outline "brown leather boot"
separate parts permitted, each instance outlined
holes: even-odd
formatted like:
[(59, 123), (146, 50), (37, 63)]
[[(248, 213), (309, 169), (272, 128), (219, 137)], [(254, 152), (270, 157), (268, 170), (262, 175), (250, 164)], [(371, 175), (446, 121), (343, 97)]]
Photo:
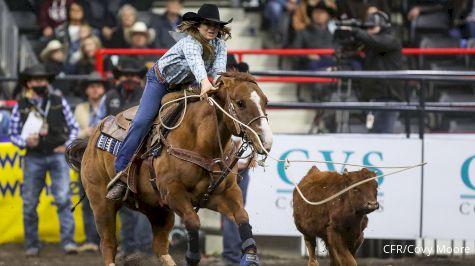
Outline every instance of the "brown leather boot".
[(110, 187), (106, 196), (107, 199), (114, 200), (116, 201), (121, 200), (124, 196), (126, 192), (127, 188), (127, 184), (120, 180), (117, 181), (117, 182)]

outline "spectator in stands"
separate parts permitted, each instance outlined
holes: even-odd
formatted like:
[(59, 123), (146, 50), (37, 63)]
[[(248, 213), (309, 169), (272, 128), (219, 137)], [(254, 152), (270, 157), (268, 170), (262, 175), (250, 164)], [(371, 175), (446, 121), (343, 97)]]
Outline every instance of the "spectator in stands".
[(454, 28), (451, 29), (450, 34), (453, 38), (462, 39), (466, 39), (475, 38), (475, 0), (464, 0), (456, 1), (452, 0), (451, 3), (451, 8), (453, 16), (453, 20)]
[[(102, 99), (100, 109), (100, 117), (104, 117), (110, 115), (114, 115), (131, 107), (139, 104), (144, 88), (143, 80), (147, 71), (148, 70), (135, 59), (130, 57), (125, 57), (120, 59), (119, 63), (114, 69), (114, 75), (116, 82), (115, 87), (106, 93), (105, 97)], [(140, 252), (151, 254), (151, 249), (152, 235), (151, 226), (146, 216), (136, 211), (123, 207), (119, 212), (122, 225), (120, 233), (122, 255), (125, 257), (133, 253)]]
[[(137, 49), (144, 49), (153, 48), (153, 44), (155, 40), (155, 30), (147, 28), (146, 24), (138, 20), (130, 30), (129, 36), (130, 44), (130, 48)], [(151, 68), (157, 59), (157, 55), (135, 55), (134, 57), (139, 61), (141, 65), (148, 67), (146, 69)]]
[(116, 23), (115, 18), (115, 14), (113, 6), (110, 2), (114, 2), (109, 0), (83, 0), (83, 4), (85, 12), (86, 19), (89, 25), (93, 28), (98, 31), (97, 34), (105, 41), (109, 40), (112, 36), (113, 29)]
[[(23, 212), (26, 252), (26, 256), (39, 256), (40, 242), (38, 234), (38, 218), (37, 209), (40, 193), (46, 185), (46, 172), (49, 171), (52, 184), (52, 192), (60, 221), (61, 245), (66, 254), (76, 253), (77, 249), (74, 239), (74, 220), (70, 208), (70, 185), (69, 168), (64, 157), (65, 147), (77, 137), (78, 127), (70, 108), (65, 99), (52, 93), (50, 82), (55, 78), (54, 74), (48, 73), (43, 65), (34, 65), (24, 70), (20, 76), (20, 81), (26, 89), (26, 94), (30, 97), (22, 97), (13, 108), (9, 130), (10, 139), (17, 147), (26, 148), (26, 154), (24, 158), (22, 197), (23, 201)], [(36, 127), (38, 120), (42, 121), (41, 128)]]
[(137, 20), (137, 10), (133, 6), (126, 4), (120, 8), (118, 15), (120, 25), (114, 29), (111, 39), (106, 43), (106, 47), (111, 48), (129, 48), (129, 44), (126, 40), (130, 30)]
[(298, 7), (295, 11), (292, 16), (292, 26), (295, 31), (299, 31), (304, 29), (312, 23), (312, 19), (311, 12), (308, 10), (318, 5), (322, 3), (325, 7), (331, 10), (332, 16), (337, 9), (335, 1), (329, 0), (303, 0), (299, 3)]
[[(376, 11), (368, 16), (366, 22), (375, 26), (366, 30), (358, 28), (353, 28), (355, 39), (363, 44), (365, 53), (364, 66), (364, 70), (401, 70), (403, 65), (402, 46), (401, 42), (396, 36), (391, 26), (391, 23), (387, 14), (381, 11)], [(385, 80), (374, 79), (362, 82), (360, 100), (365, 101), (402, 101), (401, 93), (398, 89), (402, 88), (399, 83), (393, 81), (389, 82)], [(373, 133), (392, 133), (398, 117), (398, 112), (390, 111), (380, 111), (368, 114), (367, 128)]]
[(79, 2), (74, 2), (69, 5), (68, 10), (68, 20), (64, 23), (56, 27), (55, 31), (55, 37), (57, 38), (64, 44), (66, 53), (66, 60), (68, 64), (72, 65), (77, 64), (78, 58), (77, 54), (80, 48), (81, 36), (81, 28), (84, 34), (85, 30), (90, 28), (85, 19), (84, 8)]
[[(317, 49), (334, 48), (333, 35), (330, 31), (329, 26), (330, 17), (336, 12), (331, 6), (327, 6), (324, 1), (321, 1), (314, 6), (309, 6), (307, 9), (308, 15), (311, 19), (311, 23), (302, 30), (296, 32), (296, 36), (291, 46), (297, 49)], [(334, 65), (333, 57), (328, 55), (322, 55), (313, 54), (294, 58), (294, 69), (307, 70), (324, 70)], [(311, 83), (309, 84), (298, 84), (299, 95), (304, 94), (303, 91), (307, 92), (305, 97), (298, 98), (301, 100), (315, 102), (328, 100), (331, 93), (327, 84)]]
[[(64, 45), (58, 40), (55, 39), (50, 41), (40, 54), (40, 58), (44, 65), (47, 71), (56, 75), (66, 75), (68, 67), (65, 63), (65, 56)], [(51, 84), (53, 88), (58, 89), (55, 92), (67, 98), (68, 102), (71, 104), (72, 102), (70, 97), (77, 96), (77, 92), (73, 89), (74, 82), (66, 80), (54, 80)]]
[(300, 0), (269, 0), (266, 4), (264, 11), (264, 18), (267, 19), (270, 33), (272, 38), (277, 46), (281, 46), (286, 45), (287, 40), (286, 39), (287, 32), (289, 31), (289, 27), (287, 26), (289, 17), (295, 9), (296, 11), (299, 1)]
[(160, 15), (154, 15), (152, 18), (152, 27), (156, 30), (155, 48), (171, 48), (176, 42), (169, 33), (169, 31), (175, 31), (177, 26), (182, 22), (181, 9), (182, 11), (182, 0), (167, 0), (166, 4), (166, 8), (164, 13)]
[[(336, 12), (332, 7), (328, 6), (321, 0), (316, 6), (309, 6), (307, 10), (309, 17), (311, 17), (311, 23), (302, 30), (297, 32), (292, 47), (298, 49), (315, 49), (334, 48), (333, 35), (330, 31), (329, 26), (330, 17)], [(307, 70), (316, 70), (328, 68), (333, 65), (332, 56), (308, 55), (303, 60), (299, 60), (296, 65), (298, 66), (302, 66)]]
[(64, 71), (64, 66), (65, 56), (64, 45), (58, 40), (55, 39), (50, 41), (40, 54), (40, 58), (48, 72), (57, 75)]
[(93, 28), (87, 24), (84, 24), (80, 26), (79, 35), (79, 40), (77, 41), (78, 45), (76, 43), (75, 46), (77, 45), (77, 49), (74, 49), (72, 52), (70, 48), (71, 54), (69, 54), (68, 59), (66, 63), (66, 73), (70, 73), (74, 72), (75, 67), (77, 63), (81, 60), (82, 55), (81, 48), (81, 42), (82, 44), (86, 38), (93, 36), (98, 36), (93, 32)]
[(54, 29), (58, 26), (63, 23), (67, 20), (67, 8), (74, 0), (43, 0), (39, 6), (38, 13), (38, 22), (42, 30), (42, 35), (47, 38), (51, 37), (54, 33)]
[[(88, 77), (88, 78), (81, 83), (81, 87), (84, 91), (87, 97), (87, 101), (77, 105), (74, 112), (75, 118), (79, 125), (79, 129), (78, 138), (86, 138), (90, 137), (95, 127), (101, 119), (99, 116), (99, 106), (102, 98), (106, 91), (107, 83), (97, 72), (92, 72)], [(98, 247), (100, 240), (95, 224), (93, 215), (87, 195), (82, 202), (82, 211), (85, 235), (87, 240), (77, 249), (80, 251), (98, 251)], [(79, 184), (81, 193), (85, 193), (81, 181)]]
[[(92, 35), (85, 38), (82, 42), (80, 48), (81, 54), (81, 58), (78, 63), (75, 73), (80, 74), (89, 74), (96, 70), (96, 54), (97, 50), (101, 48), (101, 42), (96, 36)], [(105, 57), (104, 62), (104, 69), (108, 70), (112, 67), (109, 59)]]

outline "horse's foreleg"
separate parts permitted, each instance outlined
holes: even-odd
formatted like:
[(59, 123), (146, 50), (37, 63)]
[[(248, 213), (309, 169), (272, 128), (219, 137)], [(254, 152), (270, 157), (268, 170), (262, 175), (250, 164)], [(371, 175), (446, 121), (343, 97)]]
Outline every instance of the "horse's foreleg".
[(249, 217), (243, 206), (242, 194), (237, 185), (229, 189), (219, 197), (217, 197), (215, 201), (218, 211), (232, 220), (238, 225), (240, 235), (242, 242), (241, 248), (243, 253), (240, 264), (240, 266), (260, 265), (259, 259), (257, 255), (257, 246), (253, 236), (251, 224), (249, 224)]
[(160, 265), (165, 266), (175, 266), (176, 264), (172, 258), (169, 253), (169, 241), (168, 237), (174, 225), (174, 219), (175, 217), (173, 211), (167, 208), (164, 208), (159, 211), (155, 210), (147, 210), (146, 214), (149, 219), (151, 223), (154, 236), (153, 241), (153, 249), (156, 256), (158, 257)]
[(199, 236), (200, 220), (198, 216), (194, 210), (192, 205), (191, 198), (188, 196), (189, 194), (183, 186), (179, 184), (171, 184), (168, 188), (168, 192), (166, 198), (169, 205), (171, 209), (172, 209), (181, 217), (188, 232), (188, 246), (186, 254), (186, 261), (189, 266), (199, 265), (201, 257), (200, 249), (199, 244)]

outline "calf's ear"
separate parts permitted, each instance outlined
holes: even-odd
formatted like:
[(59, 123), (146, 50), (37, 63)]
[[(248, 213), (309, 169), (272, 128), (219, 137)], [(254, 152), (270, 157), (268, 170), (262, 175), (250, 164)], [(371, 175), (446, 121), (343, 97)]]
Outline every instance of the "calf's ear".
[(320, 172), (320, 171), (314, 164), (314, 167), (313, 165), (309, 171), (308, 171), (306, 175), (314, 175)]

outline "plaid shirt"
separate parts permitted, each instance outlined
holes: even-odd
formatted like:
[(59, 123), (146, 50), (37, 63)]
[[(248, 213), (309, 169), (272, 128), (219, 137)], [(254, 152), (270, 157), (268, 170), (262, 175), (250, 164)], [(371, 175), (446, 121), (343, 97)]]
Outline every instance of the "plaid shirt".
[[(12, 110), (12, 114), (10, 120), (9, 130), (8, 132), (11, 142), (17, 146), (21, 148), (26, 148), (26, 139), (21, 138), (21, 133), (23, 125), (21, 121), (21, 117), (17, 103)], [(66, 100), (62, 97), (63, 114), (65, 118), (67, 125), (69, 129), (69, 135), (68, 139), (65, 144), (67, 146), (77, 137), (78, 133), (78, 129), (79, 127), (69, 106)], [(40, 107), (43, 101), (38, 101), (34, 104), (38, 107)]]
[(227, 50), (225, 41), (223, 39), (217, 38), (210, 41), (215, 50), (215, 56), (214, 60), (207, 60), (205, 63), (202, 57), (203, 51), (202, 45), (196, 40), (192, 36), (188, 35), (179, 41), (171, 48), (158, 60), (158, 66), (167, 83), (171, 84), (175, 84), (191, 82), (195, 80), (199, 83), (210, 75), (215, 79), (218, 75), (218, 73), (226, 71)]

